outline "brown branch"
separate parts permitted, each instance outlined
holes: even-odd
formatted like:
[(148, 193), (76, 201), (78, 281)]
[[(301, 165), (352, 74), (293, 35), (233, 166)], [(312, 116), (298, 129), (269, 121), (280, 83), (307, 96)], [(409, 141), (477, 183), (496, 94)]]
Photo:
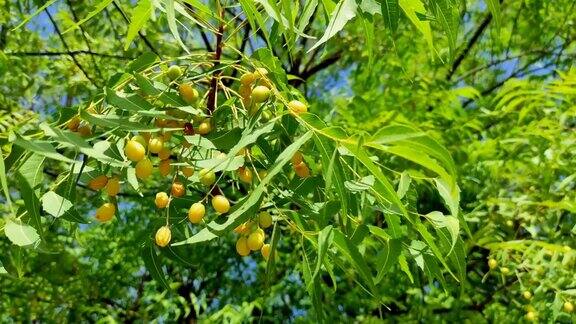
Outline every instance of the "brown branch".
[(224, 10), (220, 4), (217, 0), (217, 4), (221, 20), (218, 31), (216, 35), (216, 48), (214, 56), (215, 65), (214, 66), (215, 70), (212, 77), (210, 85), (210, 90), (208, 95), (207, 106), (208, 114), (209, 112), (210, 116), (216, 107), (216, 101), (218, 86), (218, 80), (222, 72), (219, 68), (220, 63), (220, 59), (222, 54), (223, 45), (224, 23)]
[(298, 74), (299, 79), (294, 79), (289, 82), (293, 85), (298, 86), (304, 82), (313, 75), (324, 69), (325, 69), (334, 64), (341, 58), (341, 51), (335, 53), (331, 56), (316, 65), (311, 67), (303, 72), (299, 76)]
[[(79, 28), (82, 36), (86, 44), (88, 51), (92, 52), (92, 47), (91, 49), (90, 43), (86, 35), (88, 34), (86, 32), (82, 25), (80, 25)], [(94, 55), (90, 55), (92, 63), (94, 64), (94, 68), (96, 71), (100, 79), (104, 79), (101, 71), (97, 63)], [(79, 20), (70, 0), (66, 0), (66, 2), (71, 12), (74, 19), (74, 21), (76, 24)]]
[[(140, 31), (138, 31), (138, 34), (142, 40), (143, 40), (147, 47), (161, 59), (163, 58), (160, 54), (154, 47), (144, 34)], [(122, 9), (117, 3), (116, 1), (112, 1), (112, 2), (114, 6), (121, 14), (123, 18), (127, 24), (130, 24), (130, 20)]]
[(124, 60), (131, 60), (134, 58), (117, 55), (103, 53), (93, 52), (85, 50), (73, 50), (75, 51), (59, 52), (9, 52), (4, 54), (14, 56), (62, 56), (66, 55), (68, 56), (83, 55), (88, 54), (86, 55), (91, 55), (117, 59)]
[[(492, 21), (493, 17), (490, 12), (481, 23), (474, 33), (472, 37), (467, 44), (467, 45), (454, 61), (451, 68), (446, 76), (446, 80), (449, 81), (452, 77), (458, 68), (474, 46), (479, 40), (487, 28), (491, 21)], [(503, 3), (503, 0), (500, 0), (500, 3)]]
[[(55, 29), (55, 30), (59, 37), (67, 53), (71, 52), (70, 51), (69, 47), (56, 23), (47, 8), (44, 10)], [(95, 86), (99, 88), (100, 87), (88, 74), (77, 59), (75, 55), (67, 54), (70, 56), (75, 64), (83, 73), (88, 80)]]

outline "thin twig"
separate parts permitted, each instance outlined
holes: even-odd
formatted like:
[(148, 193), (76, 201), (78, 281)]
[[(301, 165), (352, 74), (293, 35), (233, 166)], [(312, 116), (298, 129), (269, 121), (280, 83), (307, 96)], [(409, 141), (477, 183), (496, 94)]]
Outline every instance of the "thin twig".
[(75, 55), (69, 54), (71, 52), (68, 45), (65, 40), (61, 32), (53, 18), (48, 9), (44, 9), (44, 10), (55, 29), (55, 31), (56, 31), (68, 54), (72, 59), (77, 67), (81, 70), (87, 79), (94, 85), (99, 88), (100, 87), (88, 74), (77, 59)]
[(104, 53), (93, 52), (85, 50), (73, 50), (75, 51), (59, 52), (61, 51), (53, 52), (9, 52), (4, 54), (11, 56), (61, 56), (65, 55), (69, 56), (82, 55), (91, 55), (117, 59), (124, 60), (132, 60), (133, 58), (124, 56)]
[(210, 87), (210, 91), (208, 95), (207, 106), (208, 113), (212, 114), (216, 107), (216, 101), (218, 85), (218, 79), (222, 72), (221, 69), (218, 69), (220, 62), (221, 54), (222, 56), (223, 42), (222, 42), (224, 31), (224, 10), (220, 4), (218, 0), (217, 3), (221, 19), (221, 22), (219, 26), (218, 32), (216, 35), (216, 47), (214, 57), (215, 64), (214, 66), (215, 70), (212, 77)]
[[(86, 35), (88, 34), (86, 32), (82, 25), (80, 25), (79, 28), (82, 36), (86, 44), (88, 51), (92, 52), (92, 47), (91, 49), (90, 43)], [(104, 79), (101, 71), (98, 65), (94, 55), (90, 55), (93, 65), (94, 63), (94, 68), (96, 71), (100, 79)], [(76, 24), (79, 20), (70, 0), (66, 0), (68, 6), (71, 12), (74, 19), (74, 21)]]

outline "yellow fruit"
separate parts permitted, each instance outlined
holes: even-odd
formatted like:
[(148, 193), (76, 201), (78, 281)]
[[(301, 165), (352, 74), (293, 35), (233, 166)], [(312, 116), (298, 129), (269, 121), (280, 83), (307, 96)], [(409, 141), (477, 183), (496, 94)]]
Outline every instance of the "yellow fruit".
[(264, 179), (267, 175), (268, 174), (266, 170), (259, 170), (258, 173), (258, 175), (260, 179)]
[(188, 212), (188, 218), (190, 222), (195, 224), (200, 223), (205, 214), (205, 207), (202, 203), (198, 202), (193, 204), (192, 204)]
[(235, 233), (240, 234), (244, 234), (246, 232), (247, 228), (246, 223), (241, 223), (243, 224), (238, 225), (234, 230)]
[(157, 231), (155, 237), (155, 241), (158, 246), (163, 247), (167, 246), (169, 243), (171, 239), (171, 231), (169, 227), (167, 226), (161, 226)]
[(301, 152), (297, 151), (292, 157), (291, 160), (293, 165), (297, 165), (303, 162), (303, 156)]
[(167, 72), (167, 74), (168, 78), (172, 81), (178, 78), (182, 75), (182, 71), (180, 67), (176, 65), (171, 65), (173, 66), (170, 66)]
[(139, 143), (144, 147), (146, 147), (148, 142), (145, 138), (144, 136), (140, 135), (134, 135), (131, 140)]
[(252, 100), (256, 103), (260, 103), (265, 101), (269, 98), (270, 94), (270, 89), (265, 86), (256, 86), (252, 91), (251, 96)]
[(172, 196), (177, 197), (181, 197), (185, 195), (186, 190), (183, 184), (179, 182), (175, 182), (172, 184), (171, 191)]
[(95, 217), (98, 221), (103, 222), (107, 222), (111, 220), (114, 216), (116, 209), (113, 203), (105, 203), (99, 207), (96, 211), (96, 213)]
[(206, 186), (210, 186), (210, 185), (214, 184), (215, 180), (216, 180), (215, 173), (212, 171), (208, 169), (201, 169), (199, 173), (199, 178), (201, 183)]
[(171, 170), (171, 161), (169, 160), (162, 160), (159, 165), (159, 171), (161, 175), (165, 177), (166, 176), (170, 174)]
[(169, 197), (166, 192), (158, 192), (155, 197), (155, 203), (156, 207), (161, 209), (166, 207), (169, 203)]
[(218, 213), (223, 214), (228, 212), (230, 208), (230, 204), (227, 198), (221, 195), (217, 195), (212, 198), (212, 199), (211, 203), (213, 207)]
[(106, 185), (106, 191), (109, 197), (110, 196), (117, 196), (120, 191), (120, 183), (118, 178), (114, 177), (109, 180)]
[(270, 251), (270, 244), (264, 244), (261, 249), (261, 253), (265, 260), (267, 260), (269, 259)]
[(263, 211), (259, 213), (258, 221), (261, 228), (265, 229), (271, 226), (273, 222), (272, 216), (267, 211)]
[(131, 140), (127, 142), (125, 146), (124, 151), (127, 157), (132, 161), (137, 162), (142, 160), (145, 156), (145, 147), (140, 143), (136, 141)]
[(102, 189), (107, 185), (108, 181), (108, 177), (105, 175), (101, 175), (91, 179), (88, 183), (88, 187), (93, 190), (97, 191)]
[(569, 313), (573, 312), (574, 311), (574, 307), (572, 303), (568, 301), (563, 304), (563, 308), (564, 312)]
[(523, 293), (523, 297), (528, 300), (532, 298), (532, 293), (529, 291), (524, 291)]
[(211, 132), (212, 128), (211, 123), (210, 125), (210, 120), (206, 120), (200, 123), (197, 130), (198, 134), (203, 135), (205, 135)]
[(303, 103), (297, 100), (293, 100), (288, 103), (288, 107), (291, 113), (297, 114), (297, 115), (302, 113), (307, 112), (308, 108), (307, 108), (306, 104)]
[(263, 245), (264, 241), (264, 235), (257, 231), (255, 231), (249, 235), (247, 241), (248, 246), (251, 250), (255, 251), (260, 249)]
[(85, 122), (81, 122), (78, 127), (77, 130), (78, 133), (83, 137), (87, 137), (91, 135), (92, 134), (92, 130), (91, 126), (87, 123)]
[(190, 167), (183, 167), (182, 169), (182, 173), (183, 173), (185, 177), (189, 178), (190, 177), (194, 174), (194, 168)]
[(179, 92), (181, 97), (185, 102), (190, 104), (197, 100), (199, 96), (199, 94), (197, 90), (193, 88), (194, 87), (190, 84), (181, 84), (179, 87)]
[(301, 178), (305, 178), (310, 176), (310, 171), (307, 165), (303, 162), (300, 163), (294, 166), (294, 170), (297, 175)]
[(528, 312), (527, 312), (525, 316), (528, 321), (535, 321), (536, 319), (536, 313), (532, 312), (534, 311), (530, 311)]
[(145, 158), (137, 163), (135, 167), (135, 171), (137, 178), (144, 180), (146, 179), (152, 174), (153, 168), (152, 162), (147, 158)]
[(496, 268), (498, 264), (498, 262), (494, 259), (490, 258), (492, 259), (489, 259), (488, 264), (489, 268), (492, 270)]
[(171, 150), (165, 147), (163, 148), (162, 148), (158, 154), (158, 157), (162, 160), (166, 160), (170, 158), (171, 154)]
[(155, 138), (151, 138), (148, 144), (148, 148), (151, 153), (155, 153), (156, 154), (160, 152), (163, 148), (164, 142), (162, 138), (161, 137), (157, 137)]
[(502, 267), (501, 270), (502, 274), (506, 275), (507, 274), (510, 272), (510, 269), (506, 267)]
[(247, 238), (245, 237), (241, 237), (237, 240), (236, 245), (236, 249), (237, 253), (241, 256), (245, 256), (249, 255), (250, 251), (250, 250), (247, 244)]
[(68, 129), (74, 132), (77, 131), (80, 124), (81, 119), (77, 116), (75, 116), (69, 120), (66, 125)]
[(256, 79), (257, 77), (254, 73), (246, 72), (248, 73), (244, 73), (240, 78), (240, 81), (242, 85), (249, 85), (253, 83)]
[(241, 167), (238, 170), (238, 176), (241, 181), (246, 183), (251, 184), (252, 182), (252, 173), (250, 169), (249, 168)]

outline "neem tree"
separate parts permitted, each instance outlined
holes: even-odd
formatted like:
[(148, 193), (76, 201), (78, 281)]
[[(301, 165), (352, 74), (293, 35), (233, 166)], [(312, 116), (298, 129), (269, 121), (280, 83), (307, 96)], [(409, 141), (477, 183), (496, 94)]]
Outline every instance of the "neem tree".
[[(372, 134), (359, 130), (351, 135), (309, 112), (307, 100), (295, 85), (302, 84), (279, 61), (278, 56), (300, 61), (307, 52), (315, 52), (350, 21), (359, 21), (364, 25), (368, 47), (374, 37), (373, 16), (382, 15), (388, 28), (397, 29), (400, 14), (406, 15), (432, 47), (431, 19), (446, 34), (451, 56), (454, 51), (460, 1), (365, 1), (343, 0), (333, 5), (326, 2), (258, 1), (139, 1), (132, 13), (125, 42), (127, 48), (138, 35), (149, 45), (142, 31), (152, 16), (164, 16), (174, 39), (189, 54), (170, 59), (157, 52), (144, 54), (108, 80), (99, 94), (71, 109), (62, 109), (35, 129), (9, 133), (6, 143), (11, 150), (0, 166), (3, 191), (10, 214), (4, 226), (5, 235), (17, 246), (42, 246), (49, 226), (52, 222), (110, 223), (135, 201), (123, 202), (123, 196), (139, 195), (137, 202), (153, 201), (157, 208), (150, 218), (147, 234), (141, 238), (140, 245), (146, 268), (159, 283), (166, 284), (162, 263), (163, 257), (186, 263), (183, 251), (224, 236), (235, 235), (237, 254), (261, 253), (269, 274), (274, 267), (279, 236), (298, 236), (301, 240), (302, 274), (318, 316), (322, 317), (320, 273), (353, 270), (366, 295), (380, 303), (377, 286), (396, 263), (412, 279), (412, 264), (416, 264), (429, 280), (445, 284), (449, 280), (455, 282), (465, 280), (465, 248), (459, 236), (460, 226), (466, 228), (459, 213), (459, 191), (456, 181), (456, 168), (449, 152), (430, 135), (407, 123), (393, 123)], [(416, 197), (408, 191), (412, 177), (402, 169), (391, 170), (379, 157), (387, 155), (407, 160), (442, 198), (450, 215), (435, 211), (424, 215), (418, 212)], [(211, 52), (188, 50), (181, 37), (182, 29), (215, 42)], [(311, 15), (318, 11), (325, 15), (324, 34), (310, 45)], [(82, 216), (76, 209), (78, 191), (88, 190), (94, 213)], [(93, 11), (61, 33), (76, 29), (110, 5), (112, 0), (100, 2)], [(46, 191), (39, 175), (48, 170), (57, 178)], [(257, 35), (262, 48), (246, 53), (247, 38)], [(498, 1), (489, 1), (490, 9), (498, 14)], [(15, 181), (7, 182), (7, 172), (15, 173)], [(371, 60), (378, 60), (378, 53), (371, 53)], [(432, 51), (431, 59), (443, 59)], [(23, 205), (11, 201), (20, 196)], [(55, 2), (49, 0), (38, 12)]]

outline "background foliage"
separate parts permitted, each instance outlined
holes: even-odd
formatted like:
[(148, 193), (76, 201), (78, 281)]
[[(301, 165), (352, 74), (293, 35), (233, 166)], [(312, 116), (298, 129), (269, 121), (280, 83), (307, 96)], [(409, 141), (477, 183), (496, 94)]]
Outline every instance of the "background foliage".
[[(0, 1), (0, 137), (3, 159), (0, 171), (3, 189), (0, 224), (6, 235), (0, 238), (0, 319), (4, 321), (188, 321), (192, 320), (231, 321), (433, 321), (515, 322), (529, 320), (570, 323), (575, 317), (563, 305), (576, 300), (576, 233), (575, 156), (576, 138), (575, 1), (454, 1), (450, 0), (314, 1)], [(232, 64), (267, 66), (282, 96), (306, 99), (313, 115), (302, 116), (297, 138), (309, 129), (316, 135), (303, 148), (322, 194), (296, 198), (287, 168), (274, 184), (295, 196), (284, 205), (288, 217), (277, 221), (278, 238), (273, 268), (258, 255), (241, 258), (234, 252), (235, 236), (229, 232), (211, 241), (161, 251), (150, 244), (158, 222), (152, 196), (167, 181), (156, 177), (144, 185), (146, 200), (124, 185), (116, 221), (104, 226), (91, 221), (101, 196), (87, 189), (83, 178), (73, 190), (75, 215), (55, 218), (37, 206), (38, 218), (30, 217), (30, 204), (68, 179), (70, 164), (30, 153), (49, 127), (55, 127), (102, 96), (105, 87), (114, 87), (117, 74), (129, 71), (136, 58), (156, 54), (159, 69), (146, 76), (152, 78), (172, 63), (214, 62), (207, 53), (218, 52), (218, 44), (224, 44), (220, 63), (226, 65), (225, 75), (239, 77)], [(390, 237), (394, 213), (377, 199), (379, 174), (392, 183), (394, 192), (416, 223), (402, 219), (403, 237)], [(340, 204), (348, 194), (352, 201), (348, 227), (337, 224), (338, 216), (323, 224), (317, 216), (339, 214)], [(456, 248), (446, 241), (445, 221), (451, 217), (459, 218)], [(332, 171), (346, 183), (345, 191), (332, 194), (326, 171)], [(163, 268), (152, 272), (145, 254), (151, 250)], [(70, 159), (80, 159), (73, 146), (57, 149)], [(341, 127), (351, 137), (335, 135), (324, 124)], [(15, 236), (10, 229), (16, 218), (24, 222)], [(336, 167), (330, 168), (334, 148), (340, 147)], [(295, 139), (282, 137), (277, 154)], [(422, 228), (431, 230), (431, 242), (422, 237)], [(433, 241), (439, 241), (440, 254), (431, 252)], [(497, 268), (489, 269), (488, 258), (497, 260)], [(328, 155), (318, 148), (329, 142)], [(311, 279), (317, 260), (321, 270)], [(65, 141), (50, 139), (51, 145), (62, 145)], [(350, 138), (363, 147), (346, 145)], [(329, 253), (322, 262), (322, 245)], [(345, 168), (349, 162), (358, 175)], [(225, 36), (217, 41), (220, 26)]]

